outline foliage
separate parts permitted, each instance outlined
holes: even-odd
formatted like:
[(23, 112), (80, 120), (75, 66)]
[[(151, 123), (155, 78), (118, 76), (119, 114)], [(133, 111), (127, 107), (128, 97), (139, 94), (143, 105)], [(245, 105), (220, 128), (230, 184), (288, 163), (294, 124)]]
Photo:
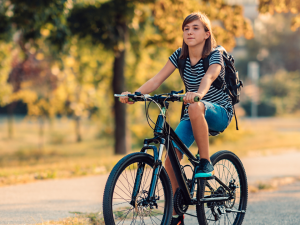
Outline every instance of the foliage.
[(112, 55), (108, 52), (104, 51), (103, 45), (99, 45), (95, 49), (91, 44), (91, 40), (87, 38), (79, 40), (72, 38), (70, 44), (68, 55), (62, 55), (61, 59), (64, 66), (64, 70), (59, 70), (59, 64), (53, 65), (53, 69), (57, 71), (57, 75), (60, 80), (60, 84), (56, 91), (55, 96), (59, 101), (61, 107), (59, 113), (64, 115), (85, 117), (89, 117), (96, 113), (101, 113), (103, 120), (107, 112), (106, 107), (107, 98), (106, 94), (109, 90), (109, 80), (108, 78), (111, 74), (109, 62), (112, 62)]
[[(28, 106), (28, 112), (32, 115), (43, 117), (48, 116), (53, 116), (57, 114), (55, 107), (50, 107), (54, 103), (52, 97), (53, 91), (56, 87), (56, 78), (51, 72), (51, 65), (52, 61), (63, 48), (66, 38), (67, 32), (65, 24), (65, 15), (68, 11), (69, 4), (66, 0), (26, 1), (13, 0), (9, 1), (5, 0), (0, 2), (0, 16), (3, 20), (0, 24), (0, 38), (8, 42), (14, 42), (14, 50), (16, 53), (12, 59), (12, 69), (8, 76), (7, 81), (13, 86), (13, 93), (10, 97), (8, 111), (11, 118), (16, 101), (23, 100)], [(9, 126), (9, 136), (12, 137), (12, 122), (10, 119)], [(41, 119), (41, 129), (40, 136), (43, 136), (42, 125), (43, 123)]]
[(2, 34), (5, 33), (17, 31), (22, 35), (22, 40), (19, 40), (25, 44), (31, 40), (36, 40), (40, 38), (46, 34), (47, 38), (46, 40), (58, 49), (62, 48), (67, 34), (66, 30), (65, 21), (65, 15), (68, 11), (68, 4), (71, 4), (65, 0), (47, 0), (43, 1), (35, 0), (12, 0), (8, 1), (6, 0), (1, 3), (1, 15), (2, 19), (0, 26), (0, 30)]
[[(65, 0), (27, 1), (12, 0), (1, 3), (0, 15), (3, 20), (0, 23), (0, 31), (2, 40), (11, 40), (13, 35), (15, 43), (14, 48), (18, 57), (13, 58), (15, 71), (10, 74), (17, 73), (19, 68), (25, 72), (14, 80), (19, 82), (12, 82), (15, 92), (11, 97), (11, 101), (21, 100), (27, 104), (29, 114), (35, 116), (53, 117), (57, 115), (66, 115), (80, 118), (98, 116), (104, 125), (100, 134), (113, 135), (111, 109), (114, 100), (111, 94), (111, 77), (119, 70), (120, 82), (124, 73), (127, 80), (126, 85), (132, 91), (152, 77), (166, 62), (171, 52), (181, 45), (182, 37), (181, 24), (185, 16), (194, 11), (200, 10), (204, 12), (212, 19), (217, 41), (229, 50), (235, 45), (234, 37), (243, 35), (247, 38), (252, 38), (252, 29), (249, 21), (243, 17), (243, 7), (236, 5), (231, 7), (219, 0), (189, 1), (176, 0), (158, 1), (84, 0), (77, 1)], [(167, 83), (164, 83), (158, 92), (183, 89), (178, 73), (174, 73)], [(130, 109), (131, 114), (128, 119), (141, 125), (145, 123), (141, 104), (138, 110)], [(140, 140), (140, 131), (136, 125), (133, 137)], [(119, 64), (115, 63), (126, 49), (126, 61), (119, 60)], [(171, 121), (179, 121), (175, 113)], [(125, 90), (124, 86), (121, 82), (120, 91)], [(180, 109), (179, 105), (173, 109)], [(144, 126), (141, 130), (146, 130)]]
[(0, 41), (0, 88), (0, 106), (4, 106), (8, 104), (10, 101), (12, 90), (12, 89), (11, 85), (7, 83), (7, 81), (11, 67), (10, 69), (10, 62), (12, 59), (12, 52), (11, 54), (12, 46), (13, 46), (11, 42), (7, 44), (2, 41)]
[(293, 71), (300, 70), (300, 60), (298, 56), (300, 53), (300, 48), (299, 44), (300, 38), (300, 30), (292, 32), (287, 25), (291, 20), (291, 14), (274, 14), (273, 16), (267, 15), (260, 15), (256, 20), (254, 28), (255, 38), (246, 42), (246, 47), (247, 57), (237, 61), (237, 67), (241, 75), (247, 74), (247, 66), (249, 61), (257, 61), (260, 66), (260, 72), (261, 76), (274, 73), (281, 69), (289, 71)]
[(220, 0), (204, 0), (200, 1), (194, 0), (189, 1), (177, 0), (175, 5), (173, 0), (159, 0), (152, 4), (151, 7), (154, 19), (154, 25), (158, 27), (158, 32), (148, 37), (148, 44), (153, 43), (159, 46), (165, 45), (174, 50), (176, 48), (182, 45), (182, 33), (181, 26), (185, 17), (192, 12), (199, 11), (204, 12), (209, 17), (213, 24), (213, 32), (218, 43), (224, 46), (228, 51), (232, 50), (235, 45), (235, 37), (245, 36), (245, 38), (249, 39), (253, 37), (252, 27), (250, 21), (243, 16), (243, 7), (238, 5), (229, 6)]
[(300, 3), (299, 1), (287, 0), (260, 0), (259, 2), (259, 6), (258, 8), (261, 13), (267, 13), (274, 14), (275, 12), (280, 13), (286, 13), (290, 12), (294, 15), (291, 22), (291, 30), (296, 31), (300, 26)]
[[(275, 116), (276, 114), (276, 107), (273, 103), (266, 100), (263, 100), (257, 104), (257, 116), (260, 117), (266, 117)], [(252, 111), (251, 113), (252, 102), (250, 101), (245, 101), (241, 103), (241, 105), (245, 111), (246, 115), (247, 116), (251, 116)]]
[(276, 106), (276, 113), (280, 115), (281, 114), (293, 113), (300, 110), (300, 91), (299, 93), (300, 85), (300, 71), (294, 72), (279, 71), (272, 75), (267, 75), (262, 78), (260, 82), (260, 86), (263, 91), (262, 98), (263, 101), (269, 102)]

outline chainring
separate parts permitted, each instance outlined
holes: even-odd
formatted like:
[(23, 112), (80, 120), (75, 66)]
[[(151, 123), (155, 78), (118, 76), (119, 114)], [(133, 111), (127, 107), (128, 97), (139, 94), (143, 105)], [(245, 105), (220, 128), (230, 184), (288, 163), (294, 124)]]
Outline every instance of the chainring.
[(181, 216), (185, 213), (186, 213), (187, 210), (189, 205), (186, 205), (185, 201), (184, 203), (184, 199), (182, 191), (180, 188), (178, 188), (175, 193), (174, 198), (174, 209), (176, 213), (180, 216)]

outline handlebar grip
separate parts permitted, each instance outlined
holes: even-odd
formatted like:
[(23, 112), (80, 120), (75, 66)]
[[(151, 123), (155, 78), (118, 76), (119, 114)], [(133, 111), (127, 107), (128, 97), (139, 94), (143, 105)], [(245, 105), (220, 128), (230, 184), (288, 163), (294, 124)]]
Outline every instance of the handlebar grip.
[[(133, 102), (135, 101), (131, 98), (128, 98), (128, 102)], [(122, 101), (120, 99), (119, 97), (119, 101)]]
[[(194, 99), (195, 102), (199, 102), (200, 100), (198, 96), (197, 95)], [(180, 102), (183, 102), (183, 97), (180, 97)]]

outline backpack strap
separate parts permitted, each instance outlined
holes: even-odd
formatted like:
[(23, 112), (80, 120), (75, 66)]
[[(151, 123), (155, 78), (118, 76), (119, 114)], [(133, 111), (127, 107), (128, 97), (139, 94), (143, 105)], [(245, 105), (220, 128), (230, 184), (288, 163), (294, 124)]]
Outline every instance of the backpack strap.
[(211, 53), (210, 55), (203, 59), (203, 64), (204, 72), (206, 73), (208, 69), (209, 65), (209, 59), (210, 61)]
[[(232, 104), (233, 111), (236, 123), (236, 130), (240, 130), (238, 128), (238, 123), (235, 111), (234, 104)], [(231, 95), (229, 89), (227, 88), (225, 88), (225, 92), (230, 96)]]
[(184, 82), (183, 75), (186, 62), (186, 59), (181, 59), (179, 58), (181, 54), (181, 48), (180, 48), (177, 60), (177, 63), (179, 71), (181, 77), (183, 82)]
[[(212, 54), (216, 51), (221, 51), (219, 52), (223, 55), (222, 56), (224, 60), (223, 53), (225, 53), (227, 57), (227, 53), (225, 49), (221, 46), (217, 46), (217, 48), (213, 51), (205, 58), (204, 58), (203, 62), (204, 72), (205, 72), (205, 74), (208, 69), (209, 65), (209, 61), (211, 57)], [(218, 76), (212, 84), (215, 88), (219, 89), (223, 89), (229, 96), (231, 96), (230, 91), (229, 92), (228, 88), (224, 88), (224, 82), (220, 76)], [(236, 123), (236, 130), (240, 130), (238, 128), (238, 123), (235, 111), (234, 105), (232, 104), (234, 115)], [(233, 69), (235, 69), (234, 67)]]
[[(220, 76), (219, 76), (213, 81), (212, 85), (217, 89), (223, 89), (224, 87), (224, 82)], [(220, 50), (216, 49), (212, 51), (207, 57), (203, 59), (203, 64), (204, 72), (206, 73), (209, 67), (209, 61), (212, 55), (215, 51), (219, 51)]]
[(235, 111), (234, 105), (231, 107), (233, 107), (234, 117), (235, 115), (236, 126), (236, 130), (240, 130), (238, 128), (238, 123)]

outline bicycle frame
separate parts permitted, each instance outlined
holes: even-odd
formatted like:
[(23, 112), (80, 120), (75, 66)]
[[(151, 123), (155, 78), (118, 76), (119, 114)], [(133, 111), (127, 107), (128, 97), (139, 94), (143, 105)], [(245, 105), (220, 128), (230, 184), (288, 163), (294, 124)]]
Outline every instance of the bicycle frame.
[[(183, 192), (184, 200), (185, 198), (187, 204), (195, 204), (192, 198), (194, 191), (195, 184), (194, 180), (192, 181), (193, 185), (191, 192), (187, 184), (187, 182), (182, 172), (180, 167), (180, 163), (178, 158), (172, 141), (174, 141), (177, 145), (188, 158), (195, 168), (198, 164), (199, 160), (193, 155), (179, 138), (174, 131), (170, 126), (165, 120), (165, 115), (166, 109), (163, 105), (160, 116), (158, 115), (154, 132), (155, 137), (150, 139), (144, 139), (144, 146), (141, 150), (141, 152), (147, 152), (147, 149), (153, 149), (154, 163), (153, 173), (148, 196), (150, 202), (156, 200), (154, 195), (155, 189), (162, 165), (162, 161), (161, 160), (164, 146), (168, 146), (166, 148), (179, 186)], [(144, 165), (139, 165), (137, 170), (137, 174), (132, 195), (131, 203), (133, 204), (136, 200), (140, 187), (140, 182), (143, 175)], [(152, 143), (159, 144), (159, 150), (153, 145), (149, 145)], [(170, 131), (170, 135), (169, 135), (164, 131)]]
[[(193, 205), (208, 202), (225, 201), (230, 199), (230, 197), (203, 198), (198, 201), (194, 197), (193, 199), (195, 188), (195, 181), (194, 174), (198, 165), (200, 158), (196, 158), (189, 150), (176, 134), (175, 132), (165, 120), (165, 113), (168, 106), (168, 102), (164, 102), (162, 106), (161, 112), (157, 119), (154, 131), (154, 138), (144, 140), (144, 146), (140, 151), (146, 153), (148, 149), (152, 149), (153, 151), (154, 162), (152, 178), (148, 193), (148, 202), (153, 205), (156, 205), (155, 201), (158, 200), (154, 195), (156, 186), (162, 167), (162, 162), (161, 160), (164, 147), (166, 147), (167, 152), (178, 183), (179, 187), (182, 191), (183, 197), (186, 205)], [(188, 187), (186, 179), (181, 169), (181, 166), (174, 147), (173, 142), (177, 143), (176, 144), (187, 157), (195, 169), (194, 169), (191, 188)], [(141, 182), (144, 170), (145, 164), (140, 164), (137, 169), (136, 178), (132, 194), (131, 205), (135, 206), (136, 199), (139, 192)], [(228, 191), (232, 190), (220, 180), (216, 177), (213, 178)], [(155, 145), (149, 145), (152, 143), (159, 144), (159, 151)]]

